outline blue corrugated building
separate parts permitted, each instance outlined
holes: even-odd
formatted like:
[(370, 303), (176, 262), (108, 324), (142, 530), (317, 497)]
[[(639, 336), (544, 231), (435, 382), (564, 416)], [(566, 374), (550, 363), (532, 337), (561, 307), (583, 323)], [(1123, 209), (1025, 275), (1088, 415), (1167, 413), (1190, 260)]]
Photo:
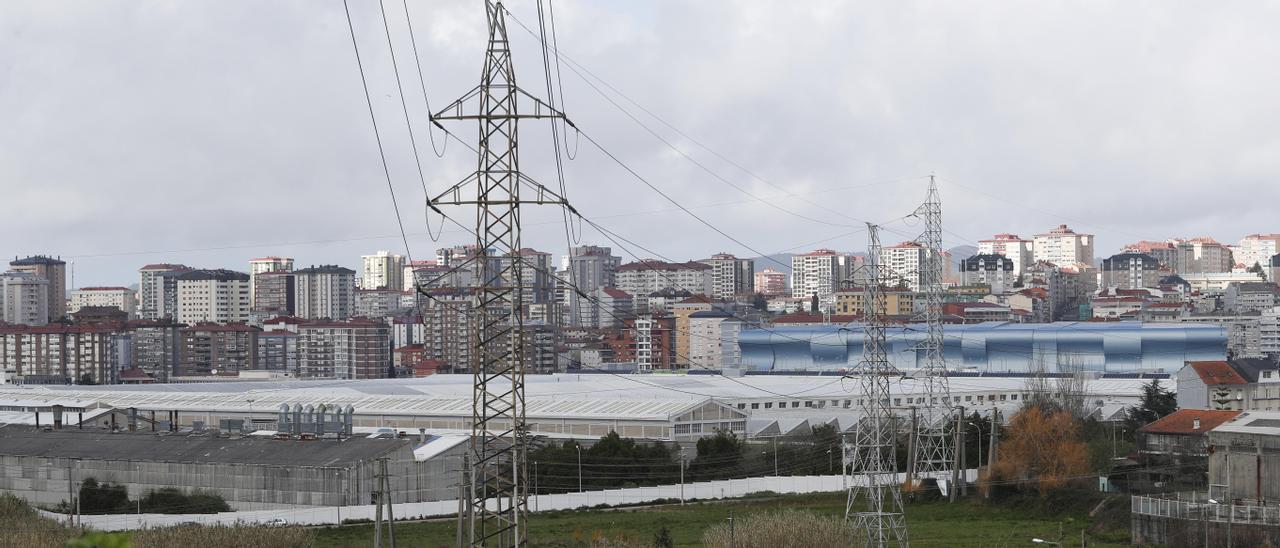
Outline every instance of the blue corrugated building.
[[(1221, 360), (1226, 358), (1227, 332), (1223, 327), (1194, 324), (1160, 324), (1136, 322), (1060, 322), (1037, 324), (990, 322), (970, 325), (947, 325), (944, 330), (948, 369), (997, 373), (1033, 371), (1035, 362), (1043, 360), (1047, 372), (1057, 372), (1060, 366), (1069, 364), (1086, 371), (1109, 372), (1176, 372), (1186, 361)], [(766, 329), (745, 329), (738, 335), (743, 369), (750, 371), (801, 371), (854, 369), (861, 359), (863, 332), (862, 324), (853, 323), (845, 325), (779, 326)], [(887, 328), (890, 361), (899, 369), (910, 370), (923, 366), (924, 353), (920, 346), (925, 336), (923, 325), (906, 325)]]

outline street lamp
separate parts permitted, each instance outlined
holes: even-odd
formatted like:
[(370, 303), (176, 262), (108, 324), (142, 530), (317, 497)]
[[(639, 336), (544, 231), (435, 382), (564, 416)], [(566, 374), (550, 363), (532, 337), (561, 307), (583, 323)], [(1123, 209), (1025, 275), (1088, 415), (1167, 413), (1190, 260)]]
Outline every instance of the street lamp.
[(978, 460), (978, 466), (981, 467), (983, 462), (982, 439), (981, 424), (970, 420), (968, 424), (975, 426), (978, 430), (978, 434), (977, 443), (979, 451)]
[(583, 492), (582, 467), (581, 446), (575, 443), (575, 449), (577, 450), (578, 462), (578, 482), (579, 492)]

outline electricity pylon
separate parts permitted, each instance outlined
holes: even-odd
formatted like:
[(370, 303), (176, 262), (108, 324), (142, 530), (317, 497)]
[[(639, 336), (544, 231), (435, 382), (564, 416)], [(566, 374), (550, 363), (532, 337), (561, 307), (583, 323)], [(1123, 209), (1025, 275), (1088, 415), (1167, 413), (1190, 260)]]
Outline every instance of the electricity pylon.
[(916, 217), (923, 217), (925, 230), (921, 237), (925, 255), (919, 273), (920, 285), (926, 298), (920, 319), (926, 324), (926, 338), (917, 350), (924, 350), (925, 359), (919, 375), (924, 388), (924, 403), (920, 410), (911, 459), (913, 476), (917, 478), (933, 477), (940, 482), (948, 482), (955, 465), (954, 458), (955, 448), (950, 437), (950, 425), (954, 422), (952, 397), (950, 393), (944, 354), (945, 344), (942, 315), (944, 284), (943, 275), (944, 267), (942, 250), (941, 204), (934, 179), (931, 175), (926, 201), (915, 210)]
[(852, 523), (855, 541), (861, 538), (866, 547), (908, 546), (906, 520), (896, 466), (896, 418), (890, 407), (890, 379), (901, 375), (888, 361), (884, 314), (885, 302), (879, 260), (880, 245), (877, 226), (868, 223), (869, 242), (866, 266), (868, 274), (863, 294), (864, 330), (862, 360), (857, 368), (862, 416), (856, 427), (852, 444), (845, 438), (843, 460), (848, 490), (845, 520)]
[[(471, 480), (467, 538), (472, 546), (517, 546), (526, 544), (528, 486), (524, 332), (522, 304), (526, 283), (522, 276), (520, 206), (530, 204), (553, 204), (567, 206), (565, 199), (520, 172), (518, 161), (518, 122), (523, 119), (565, 118), (561, 112), (516, 86), (503, 5), (486, 0), (488, 43), (480, 85), (430, 118), (433, 125), (445, 120), (478, 121), (478, 167), (474, 173), (434, 198), (427, 206), (461, 205), (476, 206), (476, 255), (467, 258), (477, 273), (473, 315), (477, 324), (472, 330), (470, 369), (473, 375), (472, 437), (470, 446)], [(464, 187), (475, 186), (473, 197), (464, 196)]]

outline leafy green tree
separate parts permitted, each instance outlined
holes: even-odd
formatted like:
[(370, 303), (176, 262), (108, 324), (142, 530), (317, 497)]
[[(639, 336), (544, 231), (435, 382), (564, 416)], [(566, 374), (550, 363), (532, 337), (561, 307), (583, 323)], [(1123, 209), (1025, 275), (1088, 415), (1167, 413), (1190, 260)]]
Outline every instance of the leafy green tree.
[(696, 445), (697, 449), (697, 455), (690, 463), (688, 467), (689, 477), (696, 481), (703, 481), (736, 477), (740, 476), (743, 471), (743, 458), (744, 448), (743, 443), (734, 433), (717, 430), (715, 435), (699, 439)]
[(1145, 425), (1155, 421), (1176, 411), (1177, 407), (1176, 395), (1170, 390), (1161, 385), (1159, 379), (1154, 379), (1149, 383), (1143, 385), (1141, 399), (1139, 405), (1127, 409), (1125, 421), (1127, 430), (1133, 432)]
[(127, 489), (124, 485), (107, 483), (99, 484), (95, 478), (90, 477), (83, 480), (79, 489), (80, 511), (85, 514), (103, 514), (128, 512), (130, 503), (128, 496)]

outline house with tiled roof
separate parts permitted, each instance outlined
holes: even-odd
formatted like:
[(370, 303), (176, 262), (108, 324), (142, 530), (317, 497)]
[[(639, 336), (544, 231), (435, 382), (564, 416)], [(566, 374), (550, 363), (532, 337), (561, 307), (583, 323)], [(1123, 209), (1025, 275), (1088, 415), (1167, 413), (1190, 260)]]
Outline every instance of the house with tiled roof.
[(1146, 455), (1174, 455), (1203, 457), (1207, 455), (1208, 435), (1209, 431), (1239, 415), (1242, 411), (1232, 410), (1182, 409), (1138, 429), (1139, 450)]
[(1176, 373), (1178, 407), (1184, 409), (1255, 410), (1280, 410), (1280, 365), (1271, 360), (1238, 358), (1225, 361), (1190, 361)]

